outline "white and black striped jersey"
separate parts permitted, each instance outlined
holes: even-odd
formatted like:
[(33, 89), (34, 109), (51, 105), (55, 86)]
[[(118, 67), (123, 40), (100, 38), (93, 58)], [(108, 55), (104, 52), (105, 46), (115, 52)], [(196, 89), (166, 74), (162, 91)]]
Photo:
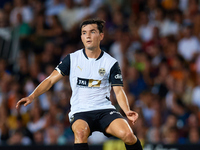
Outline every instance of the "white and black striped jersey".
[(102, 51), (100, 55), (97, 59), (88, 58), (85, 52), (85, 49), (82, 49), (67, 55), (60, 63), (56, 68), (57, 71), (63, 75), (69, 75), (70, 84), (72, 89), (72, 95), (70, 101), (71, 107), (71, 111), (69, 114), (69, 118), (75, 113), (103, 109), (108, 109), (115, 108), (111, 103), (110, 99), (110, 94), (111, 86), (123, 86), (123, 82), (121, 72), (117, 60), (115, 59), (105, 52)]

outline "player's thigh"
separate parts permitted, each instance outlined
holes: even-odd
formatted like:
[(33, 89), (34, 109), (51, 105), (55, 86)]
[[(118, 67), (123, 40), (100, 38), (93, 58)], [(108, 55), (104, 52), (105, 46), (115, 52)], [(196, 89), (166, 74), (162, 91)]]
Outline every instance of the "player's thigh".
[(74, 132), (75, 136), (83, 137), (81, 136), (85, 137), (88, 137), (90, 134), (90, 130), (89, 126), (87, 122), (81, 119), (79, 119), (75, 121), (72, 125), (72, 131)]
[(135, 134), (134, 136), (133, 132), (128, 123), (125, 119), (121, 118), (117, 118), (119, 119), (116, 119), (110, 123), (110, 124), (106, 129), (106, 133), (110, 134), (121, 139), (122, 139), (128, 136), (130, 137), (130, 136), (134, 138), (135, 138)]

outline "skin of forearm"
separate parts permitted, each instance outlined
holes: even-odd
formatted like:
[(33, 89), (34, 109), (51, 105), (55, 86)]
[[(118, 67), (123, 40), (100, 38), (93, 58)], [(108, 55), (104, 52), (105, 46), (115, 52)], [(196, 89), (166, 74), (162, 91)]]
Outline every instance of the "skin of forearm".
[(125, 113), (130, 110), (130, 107), (128, 103), (128, 100), (122, 88), (121, 91), (120, 89), (117, 93), (116, 91), (116, 95), (117, 101), (119, 105), (122, 109), (124, 112)]
[(47, 78), (39, 84), (36, 88), (29, 96), (32, 100), (33, 99), (39, 96), (47, 91), (52, 87), (53, 83), (50, 82), (52, 81), (48, 79), (50, 78)]

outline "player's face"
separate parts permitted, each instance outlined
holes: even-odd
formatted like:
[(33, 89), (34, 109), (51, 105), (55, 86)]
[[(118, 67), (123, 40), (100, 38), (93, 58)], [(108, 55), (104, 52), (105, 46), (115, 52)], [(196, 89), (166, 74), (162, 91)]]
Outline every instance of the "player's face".
[(100, 33), (97, 27), (97, 24), (89, 24), (87, 25), (82, 27), (81, 36), (82, 41), (86, 49), (90, 50), (94, 50), (98, 48), (99, 48), (100, 44), (100, 42), (103, 38), (103, 33)]

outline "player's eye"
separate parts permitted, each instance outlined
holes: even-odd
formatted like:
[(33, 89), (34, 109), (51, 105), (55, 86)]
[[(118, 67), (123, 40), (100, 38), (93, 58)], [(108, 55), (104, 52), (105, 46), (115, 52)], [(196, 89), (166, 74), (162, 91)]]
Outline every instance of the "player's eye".
[(92, 33), (95, 33), (95, 31), (92, 31)]

